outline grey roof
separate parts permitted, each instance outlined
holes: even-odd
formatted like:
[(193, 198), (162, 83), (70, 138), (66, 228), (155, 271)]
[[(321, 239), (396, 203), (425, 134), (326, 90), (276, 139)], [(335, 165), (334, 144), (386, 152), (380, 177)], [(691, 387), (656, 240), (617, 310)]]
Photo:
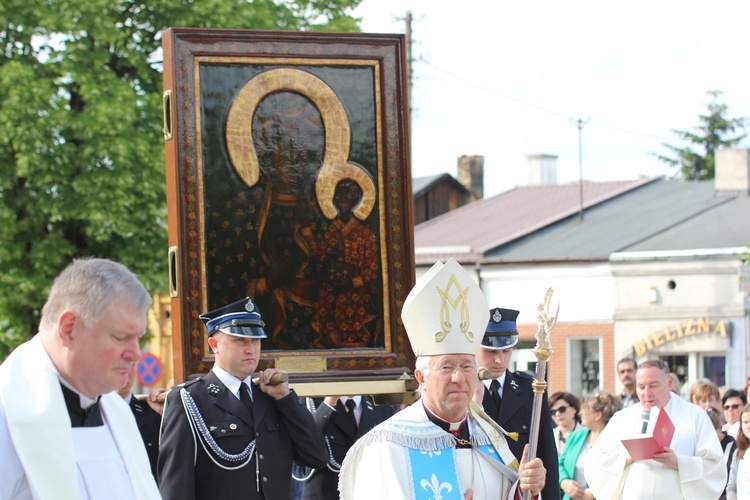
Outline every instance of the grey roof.
[(688, 182), (652, 178), (643, 180), (600, 183), (584, 183), (584, 215), (581, 221), (578, 214), (578, 184), (519, 187), (490, 199), (476, 202), (419, 225), (414, 229), (418, 263), (427, 263), (448, 256), (425, 251), (430, 247), (463, 247), (464, 257), (452, 255), (463, 262), (479, 259), (513, 262), (560, 260), (607, 260), (611, 253), (625, 251), (674, 250), (737, 247), (750, 244), (750, 200), (747, 193), (716, 193), (712, 181)]
[[(580, 185), (576, 183), (563, 185), (538, 185), (517, 187), (488, 199), (479, 200), (415, 226), (415, 244), (419, 253), (431, 247), (466, 247), (470, 253), (486, 254), (503, 245), (578, 213), (580, 205)], [(625, 181), (597, 182), (583, 182), (584, 208), (590, 208), (611, 198), (658, 179), (659, 178)], [(433, 260), (434, 254), (426, 260)]]
[(627, 251), (656, 251), (679, 250), (710, 249), (744, 247), (750, 244), (750, 196), (746, 193), (716, 193), (711, 209), (700, 212), (676, 225), (668, 228), (626, 248)]
[(452, 176), (447, 173), (444, 173), (421, 177), (412, 177), (412, 193), (413, 197), (417, 197), (434, 185), (445, 179), (452, 184), (458, 189), (468, 193), (467, 188)]

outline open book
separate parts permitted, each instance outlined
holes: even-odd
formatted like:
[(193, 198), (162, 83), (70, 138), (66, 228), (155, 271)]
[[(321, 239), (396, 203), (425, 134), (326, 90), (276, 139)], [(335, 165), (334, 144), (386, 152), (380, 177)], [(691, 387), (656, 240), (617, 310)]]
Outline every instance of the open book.
[(645, 434), (639, 434), (621, 440), (622, 444), (628, 451), (633, 460), (641, 460), (652, 459), (654, 454), (663, 452), (664, 447), (668, 447), (672, 440), (675, 428), (671, 420), (665, 411), (661, 407), (658, 410), (658, 416), (654, 419), (654, 411), (652, 411), (647, 430)]

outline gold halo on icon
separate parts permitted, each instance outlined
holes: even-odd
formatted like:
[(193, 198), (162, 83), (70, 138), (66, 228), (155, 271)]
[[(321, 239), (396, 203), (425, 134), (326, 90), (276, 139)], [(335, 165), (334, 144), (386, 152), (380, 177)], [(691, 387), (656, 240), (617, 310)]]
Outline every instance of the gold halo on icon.
[(240, 91), (231, 106), (227, 118), (226, 139), (229, 158), (236, 172), (248, 186), (253, 186), (259, 181), (259, 164), (252, 138), (252, 118), (259, 103), (266, 96), (277, 91), (292, 91), (303, 95), (311, 100), (321, 113), (325, 134), (325, 153), (322, 165), (317, 174), (315, 183), (316, 195), (321, 210), (328, 219), (336, 218), (338, 212), (333, 203), (335, 187), (340, 180), (346, 179), (355, 180), (362, 190), (362, 200), (352, 213), (361, 220), (366, 219), (374, 208), (376, 192), (373, 180), (364, 169), (348, 161), (351, 144), (351, 129), (345, 109), (333, 90), (323, 81), (310, 73), (295, 68), (279, 68), (266, 71), (250, 79)]

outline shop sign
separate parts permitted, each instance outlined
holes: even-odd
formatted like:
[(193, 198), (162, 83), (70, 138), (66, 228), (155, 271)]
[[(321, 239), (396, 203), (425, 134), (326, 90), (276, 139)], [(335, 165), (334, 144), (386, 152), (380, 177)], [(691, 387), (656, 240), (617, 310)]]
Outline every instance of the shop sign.
[(637, 356), (641, 356), (648, 351), (662, 345), (677, 339), (690, 336), (707, 333), (723, 337), (727, 337), (727, 329), (725, 321), (721, 320), (713, 326), (709, 317), (703, 318), (691, 318), (673, 325), (668, 325), (652, 333), (633, 343), (633, 348)]

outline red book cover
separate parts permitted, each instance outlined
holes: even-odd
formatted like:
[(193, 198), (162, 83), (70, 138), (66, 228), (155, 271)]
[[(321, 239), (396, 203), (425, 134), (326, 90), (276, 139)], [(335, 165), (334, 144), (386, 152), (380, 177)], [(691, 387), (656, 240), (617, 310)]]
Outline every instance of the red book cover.
[(674, 432), (674, 425), (664, 409), (660, 408), (656, 422), (651, 431), (644, 434), (639, 434), (631, 438), (623, 439), (621, 441), (634, 461), (641, 460), (652, 459), (654, 454), (662, 452), (664, 448), (670, 445)]

